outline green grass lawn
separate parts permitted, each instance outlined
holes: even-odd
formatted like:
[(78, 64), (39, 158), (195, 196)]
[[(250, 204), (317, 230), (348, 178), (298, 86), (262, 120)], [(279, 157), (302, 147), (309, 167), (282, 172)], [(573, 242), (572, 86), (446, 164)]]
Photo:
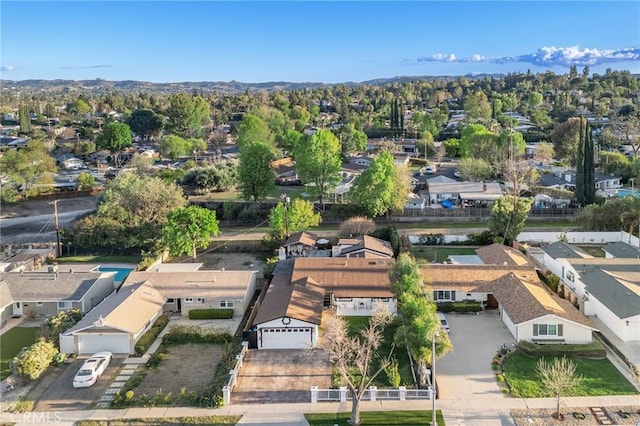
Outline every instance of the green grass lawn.
[[(606, 359), (590, 359), (569, 357), (576, 366), (577, 374), (584, 377), (579, 386), (564, 396), (590, 396), (613, 395), (625, 395), (637, 393), (632, 384)], [(508, 383), (512, 390), (512, 397), (533, 398), (546, 396), (536, 371), (536, 366), (540, 356), (528, 355), (521, 352), (516, 352), (505, 359), (502, 365)], [(546, 357), (547, 362), (553, 357)]]
[(431, 262), (440, 263), (446, 260), (449, 255), (476, 255), (475, 249), (477, 248), (449, 246), (429, 247), (414, 246), (411, 251), (413, 255), (416, 259), (425, 259)]
[[(409, 355), (403, 346), (396, 346), (394, 352), (393, 357), (397, 359), (401, 378), (401, 383), (403, 386), (412, 387), (415, 385), (410, 365)], [(379, 349), (379, 353), (385, 356), (391, 351), (393, 344), (393, 337), (397, 329), (396, 323), (391, 323), (384, 329), (384, 341)], [(350, 334), (355, 335), (360, 330), (367, 326), (369, 321), (369, 317), (357, 316), (348, 316), (344, 317), (348, 324)], [(383, 371), (374, 382), (374, 385), (381, 387), (391, 387), (384, 372)], [(375, 365), (373, 368), (376, 369)]]
[(604, 258), (605, 254), (601, 247), (591, 246), (577, 246), (580, 248), (585, 251), (589, 254), (595, 257)]
[(141, 256), (134, 255), (128, 256), (124, 255), (104, 256), (82, 255), (80, 256), (67, 256), (56, 259), (56, 262), (61, 263), (101, 263), (101, 264), (118, 263), (136, 264), (143, 260)]
[[(360, 413), (362, 426), (377, 425), (383, 426), (390, 425), (403, 425), (405, 426), (418, 425), (424, 426), (430, 422), (432, 413), (429, 409), (424, 411), (364, 411)], [(350, 412), (343, 412), (341, 413), (305, 413), (305, 417), (311, 426), (334, 426), (332, 425), (347, 426), (351, 424), (348, 421), (350, 417)], [(437, 425), (445, 425), (441, 411), (437, 410), (436, 415)]]
[(20, 351), (24, 346), (29, 346), (35, 342), (35, 337), (38, 327), (15, 327), (0, 335), (0, 380), (3, 380), (12, 373), (10, 364), (13, 359)]

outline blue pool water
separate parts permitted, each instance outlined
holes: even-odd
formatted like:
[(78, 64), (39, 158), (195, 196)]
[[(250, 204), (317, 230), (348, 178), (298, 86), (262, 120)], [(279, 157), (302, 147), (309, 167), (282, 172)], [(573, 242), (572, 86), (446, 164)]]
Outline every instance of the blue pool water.
[(631, 195), (635, 197), (640, 197), (640, 191), (637, 190), (633, 191), (632, 191), (628, 189), (620, 189), (616, 190), (617, 197), (623, 197)]
[(99, 266), (96, 270), (100, 272), (116, 272), (113, 280), (117, 283), (121, 283), (124, 281), (131, 271), (136, 269), (133, 267), (115, 267)]

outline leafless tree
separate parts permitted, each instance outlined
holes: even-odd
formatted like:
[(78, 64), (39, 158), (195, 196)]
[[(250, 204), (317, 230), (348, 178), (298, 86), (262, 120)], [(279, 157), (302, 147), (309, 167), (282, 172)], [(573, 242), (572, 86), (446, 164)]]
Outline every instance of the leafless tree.
[(330, 317), (323, 326), (324, 330), (323, 340), (324, 347), (335, 370), (340, 376), (346, 385), (352, 397), (352, 406), (350, 423), (354, 425), (360, 425), (360, 403), (366, 391), (371, 385), (377, 376), (385, 370), (391, 363), (392, 348), (389, 354), (383, 355), (379, 351), (384, 338), (383, 333), (385, 326), (389, 323), (391, 318), (384, 305), (377, 305), (367, 327), (363, 328), (356, 336), (349, 336), (347, 322), (341, 317)]
[(560, 398), (568, 391), (576, 387), (580, 384), (582, 377), (576, 374), (576, 365), (564, 356), (561, 358), (556, 358), (548, 364), (543, 357), (537, 362), (536, 371), (540, 378), (545, 389), (556, 398), (556, 411), (554, 418), (559, 419), (562, 417), (560, 413)]
[(340, 226), (340, 236), (345, 237), (354, 237), (368, 234), (376, 229), (376, 224), (372, 219), (365, 217), (359, 216), (355, 216), (357, 217), (352, 217), (342, 222)]

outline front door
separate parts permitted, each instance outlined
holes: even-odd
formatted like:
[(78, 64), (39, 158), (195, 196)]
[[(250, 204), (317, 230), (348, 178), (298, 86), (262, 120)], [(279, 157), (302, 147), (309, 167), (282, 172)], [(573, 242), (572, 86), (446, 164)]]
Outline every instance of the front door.
[(498, 303), (493, 294), (488, 294), (487, 297), (487, 304), (486, 308), (489, 309), (494, 309), (498, 308)]
[(23, 314), (23, 307), (21, 302), (14, 302), (13, 307), (13, 317), (21, 317)]

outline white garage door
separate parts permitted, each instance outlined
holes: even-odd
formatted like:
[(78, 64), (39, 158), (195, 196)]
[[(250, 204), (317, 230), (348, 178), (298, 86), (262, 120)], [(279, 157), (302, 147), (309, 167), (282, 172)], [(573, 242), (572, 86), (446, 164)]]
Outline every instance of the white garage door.
[(91, 354), (102, 351), (109, 351), (113, 353), (129, 353), (129, 338), (127, 334), (120, 333), (116, 334), (81, 334), (77, 336), (78, 340), (78, 354)]
[(308, 327), (292, 327), (290, 328), (263, 328), (259, 330), (259, 349), (306, 349), (312, 347), (312, 328)]

